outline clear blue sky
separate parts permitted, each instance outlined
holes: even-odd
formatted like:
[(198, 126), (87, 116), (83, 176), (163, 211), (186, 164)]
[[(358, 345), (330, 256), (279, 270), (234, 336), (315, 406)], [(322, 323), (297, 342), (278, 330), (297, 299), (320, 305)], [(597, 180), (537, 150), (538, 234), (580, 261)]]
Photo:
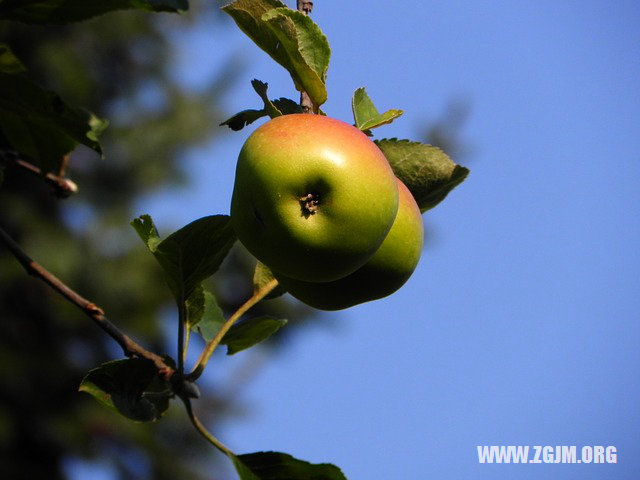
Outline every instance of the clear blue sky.
[[(327, 35), (333, 51), (328, 80), (329, 99), (324, 109), (329, 115), (351, 121), (350, 97), (363, 84), (380, 110), (399, 107), (407, 112), (399, 121), (376, 132), (379, 137), (419, 138), (421, 125), (438, 117), (451, 99), (462, 98), (470, 104), (469, 119), (460, 133), (470, 152), (463, 160), (473, 171), (468, 180), (425, 217), (427, 245), (418, 269), (407, 285), (391, 298), (328, 315), (339, 327), (308, 329), (289, 349), (268, 360), (238, 401), (251, 407), (252, 416), (227, 423), (217, 435), (238, 453), (276, 449), (310, 461), (336, 463), (350, 480), (441, 479), (636, 479), (640, 468), (640, 188), (640, 3), (633, 1), (380, 2), (316, 0), (313, 17)], [(271, 96), (296, 96), (288, 76), (229, 22), (226, 28), (201, 29), (182, 41), (182, 80), (196, 86), (207, 82), (208, 75), (233, 55), (243, 59), (247, 66), (227, 105), (231, 112), (260, 105), (248, 82), (255, 77), (269, 83)], [(251, 129), (238, 133), (224, 132), (223, 140), (190, 156), (196, 190), (149, 199), (139, 211), (176, 227), (206, 214), (227, 213), (236, 153)], [(617, 465), (479, 465), (476, 445), (615, 445), (619, 451)], [(218, 357), (219, 368), (232, 368), (237, 360)]]

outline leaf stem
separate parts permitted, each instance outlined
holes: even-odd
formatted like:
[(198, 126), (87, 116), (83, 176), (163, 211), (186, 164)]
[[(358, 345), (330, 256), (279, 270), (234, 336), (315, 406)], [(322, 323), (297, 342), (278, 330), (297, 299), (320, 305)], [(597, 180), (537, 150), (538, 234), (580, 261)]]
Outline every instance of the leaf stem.
[(230, 457), (234, 457), (235, 455), (232, 451), (216, 438), (207, 430), (194, 413), (192, 408), (190, 399), (185, 397), (181, 397), (186, 409), (189, 418), (196, 429), (205, 439), (213, 445), (220, 451), (226, 455)]
[(174, 369), (167, 364), (162, 357), (145, 349), (125, 334), (121, 330), (108, 320), (103, 309), (80, 295), (28, 256), (21, 248), (4, 230), (0, 227), (0, 243), (3, 243), (23, 267), (29, 275), (39, 278), (79, 308), (87, 315), (104, 331), (118, 343), (127, 357), (141, 357), (153, 361), (161, 377), (168, 379), (173, 375)]
[(253, 296), (248, 300), (232, 314), (222, 326), (213, 339), (207, 343), (200, 356), (192, 372), (185, 376), (188, 381), (193, 381), (199, 378), (203, 372), (212, 354), (221, 341), (224, 336), (239, 318), (272, 291), (278, 284), (277, 279), (272, 279), (261, 288), (255, 292)]

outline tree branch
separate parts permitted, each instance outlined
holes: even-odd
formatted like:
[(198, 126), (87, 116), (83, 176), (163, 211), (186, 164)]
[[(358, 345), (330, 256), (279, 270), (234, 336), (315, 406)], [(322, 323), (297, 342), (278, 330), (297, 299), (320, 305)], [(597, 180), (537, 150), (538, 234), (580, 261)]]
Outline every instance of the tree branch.
[(59, 198), (66, 198), (78, 191), (78, 187), (76, 183), (62, 176), (56, 175), (50, 172), (44, 175), (41, 169), (23, 158), (16, 152), (12, 150), (0, 150), (0, 162), (6, 165), (14, 165), (35, 175), (42, 179), (52, 186), (54, 195)]
[[(300, 105), (302, 109), (303, 113), (317, 113), (317, 110), (310, 97), (306, 91), (302, 91), (300, 95)], [(306, 15), (308, 15), (311, 13), (313, 6), (313, 2), (308, 0), (297, 0), (297, 10), (301, 12)]]
[(153, 361), (161, 377), (168, 379), (173, 375), (174, 369), (167, 364), (162, 357), (145, 349), (125, 334), (109, 321), (100, 307), (80, 295), (28, 256), (21, 248), (4, 230), (0, 227), (0, 242), (5, 245), (23, 267), (29, 275), (39, 278), (79, 308), (87, 315), (104, 331), (118, 343), (127, 357), (141, 357)]

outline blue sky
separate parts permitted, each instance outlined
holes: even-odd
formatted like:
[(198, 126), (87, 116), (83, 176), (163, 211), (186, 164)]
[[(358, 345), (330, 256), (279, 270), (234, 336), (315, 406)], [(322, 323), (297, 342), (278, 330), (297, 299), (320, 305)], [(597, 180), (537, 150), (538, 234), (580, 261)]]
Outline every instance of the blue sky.
[[(349, 479), (633, 479), (640, 468), (640, 275), (640, 188), (640, 3), (631, 1), (405, 2), (380, 2), (316, 0), (313, 18), (327, 35), (333, 51), (328, 80), (329, 100), (323, 109), (330, 115), (351, 122), (350, 98), (355, 89), (364, 85), (379, 109), (404, 108), (404, 117), (376, 132), (378, 137), (420, 138), (422, 125), (439, 117), (451, 100), (462, 99), (469, 105), (469, 116), (460, 133), (469, 153), (459, 161), (471, 168), (471, 177), (425, 217), (427, 243), (419, 267), (406, 286), (390, 298), (328, 315), (333, 327), (306, 330), (289, 349), (265, 360), (261, 370), (238, 401), (251, 407), (252, 415), (226, 423), (218, 436), (238, 453), (275, 449), (312, 462), (330, 462), (340, 466)], [(260, 105), (249, 83), (254, 77), (269, 83), (271, 97), (297, 97), (287, 75), (228, 21), (226, 27), (200, 28), (180, 43), (180, 80), (197, 88), (232, 55), (246, 62), (241, 80), (226, 101), (230, 112)], [(150, 198), (139, 208), (162, 223), (178, 226), (204, 215), (228, 212), (235, 157), (250, 128), (238, 133), (224, 132), (222, 140), (191, 154), (185, 162), (193, 173), (194, 189)], [(591, 445), (616, 445), (617, 465), (479, 465), (475, 446), (486, 445)], [(233, 368), (235, 360), (218, 357), (218, 368)]]

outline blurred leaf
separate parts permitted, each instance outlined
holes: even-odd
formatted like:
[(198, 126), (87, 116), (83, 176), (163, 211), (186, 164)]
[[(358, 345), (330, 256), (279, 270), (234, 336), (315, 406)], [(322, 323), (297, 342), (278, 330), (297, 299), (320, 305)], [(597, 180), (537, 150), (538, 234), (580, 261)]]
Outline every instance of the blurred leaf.
[(154, 12), (178, 12), (185, 11), (189, 8), (188, 0), (101, 0), (97, 1), (83, 0), (3, 0), (0, 4), (0, 20), (14, 20), (27, 23), (48, 24), (56, 24), (76, 22), (117, 10), (132, 9), (137, 9)]
[(203, 293), (203, 310), (199, 321), (191, 325), (191, 328), (198, 332), (203, 338), (207, 342), (211, 341), (218, 332), (225, 321), (224, 315), (222, 309), (220, 308), (214, 295), (208, 291), (204, 290)]
[(364, 87), (360, 87), (354, 92), (352, 100), (352, 109), (356, 127), (364, 131), (390, 123), (403, 114), (402, 110), (393, 109), (387, 111), (383, 114), (380, 114), (367, 94)]
[[(78, 143), (82, 143), (102, 155), (102, 150), (97, 138), (109, 123), (84, 110), (69, 106), (55, 93), (42, 89), (22, 74), (0, 72), (0, 128), (13, 148), (38, 163), (44, 172), (58, 172), (64, 156), (75, 148)], [(8, 62), (8, 70), (20, 71), (18, 66), (5, 51), (2, 62)]]
[(468, 174), (469, 170), (456, 164), (439, 148), (430, 145), (393, 138), (389, 139), (376, 140), (375, 142), (382, 151), (389, 162), (395, 174), (410, 190), (422, 212), (434, 207), (444, 199), (452, 189), (464, 181)]
[(312, 464), (303, 460), (299, 460), (288, 454), (276, 452), (258, 452), (235, 456), (231, 458), (241, 480), (347, 480), (339, 468), (331, 464)]
[(222, 8), (225, 12), (231, 16), (242, 31), (258, 46), (289, 72), (297, 89), (308, 93), (314, 104), (320, 105), (326, 101), (327, 95), (325, 83), (330, 55), (330, 49), (327, 39), (312, 19), (300, 12), (288, 8), (278, 0), (238, 0)]
[(10, 74), (20, 73), (26, 71), (26, 67), (24, 65), (13, 53), (7, 44), (3, 43), (0, 43), (0, 72)]
[[(255, 268), (253, 278), (253, 288), (254, 294), (269, 282), (275, 278), (271, 270), (265, 265), (261, 262), (258, 261)], [(270, 299), (278, 297), (287, 292), (280, 284), (275, 289), (270, 292), (264, 299)]]
[(85, 376), (80, 385), (79, 390), (89, 393), (106, 406), (114, 409), (126, 417), (136, 421), (145, 422), (158, 420), (168, 408), (169, 400), (174, 396), (169, 382), (160, 378), (152, 361), (141, 358), (132, 358), (107, 362), (92, 370)]
[(203, 280), (214, 274), (218, 269), (236, 239), (235, 234), (230, 223), (230, 217), (225, 215), (217, 215), (204, 217), (194, 221), (170, 235), (160, 242), (156, 243), (157, 232), (150, 217), (147, 215), (133, 221), (132, 224), (145, 243), (163, 268), (166, 280), (178, 304), (186, 301)]
[(267, 339), (287, 323), (286, 319), (278, 319), (268, 316), (264, 316), (242, 321), (232, 326), (222, 339), (221, 343), (228, 346), (227, 354), (232, 355), (238, 352), (249, 348)]

